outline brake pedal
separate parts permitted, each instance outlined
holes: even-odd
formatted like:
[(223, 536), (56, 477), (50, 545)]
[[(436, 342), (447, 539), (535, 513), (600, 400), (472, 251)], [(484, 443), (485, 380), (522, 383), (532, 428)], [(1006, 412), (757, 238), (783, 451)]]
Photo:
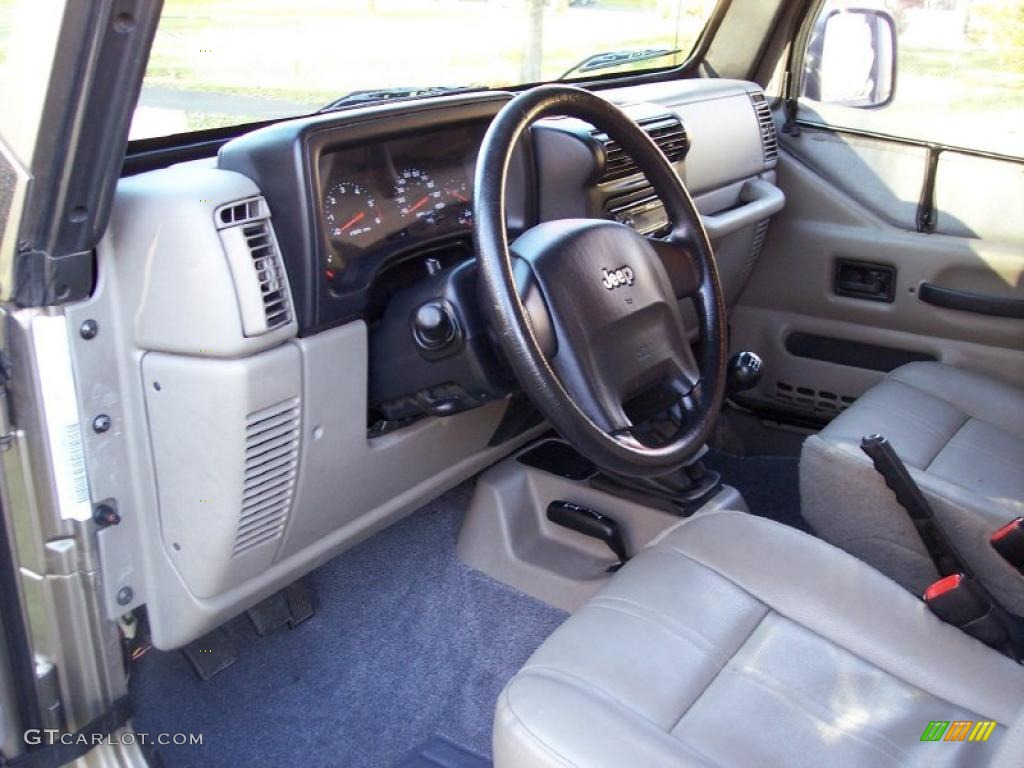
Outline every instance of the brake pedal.
[(300, 580), (267, 598), (246, 612), (258, 636), (265, 636), (285, 626), (293, 628), (313, 615), (314, 611), (312, 591)]

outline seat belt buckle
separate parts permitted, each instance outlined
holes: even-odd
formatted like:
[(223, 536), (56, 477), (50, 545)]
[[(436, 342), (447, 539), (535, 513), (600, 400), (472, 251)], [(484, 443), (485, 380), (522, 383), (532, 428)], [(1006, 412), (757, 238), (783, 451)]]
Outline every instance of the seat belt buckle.
[(1000, 528), (991, 535), (990, 542), (993, 548), (1011, 565), (1024, 574), (1024, 517), (1018, 517)]
[(984, 643), (994, 647), (999, 646), (1007, 640), (1006, 630), (995, 614), (994, 607), (987, 593), (970, 577), (962, 573), (953, 573), (931, 584), (923, 593), (923, 601), (935, 615), (945, 622), (955, 626)]

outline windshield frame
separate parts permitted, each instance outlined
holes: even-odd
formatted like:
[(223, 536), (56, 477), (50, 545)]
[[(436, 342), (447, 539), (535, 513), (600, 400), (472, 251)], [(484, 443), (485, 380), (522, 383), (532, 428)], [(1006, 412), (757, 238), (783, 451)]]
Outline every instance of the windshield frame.
[[(323, 113), (313, 110), (307, 113), (219, 127), (130, 140), (128, 144), (125, 170), (128, 174), (165, 166), (171, 162), (178, 162), (212, 156), (220, 146), (233, 138), (269, 125), (290, 120), (299, 120)], [(657, 66), (626, 72), (590, 73), (562, 80), (552, 79), (492, 88), (481, 88), (479, 92), (500, 92), (517, 93), (541, 85), (555, 82), (595, 90), (634, 86), (647, 83), (695, 77), (711, 43), (733, 0), (716, 0), (714, 5), (684, 61), (677, 65)], [(429, 101), (437, 96), (414, 96), (387, 100), (392, 104)], [(383, 102), (369, 102), (364, 104), (355, 104), (335, 110), (330, 114), (342, 115), (347, 111)]]

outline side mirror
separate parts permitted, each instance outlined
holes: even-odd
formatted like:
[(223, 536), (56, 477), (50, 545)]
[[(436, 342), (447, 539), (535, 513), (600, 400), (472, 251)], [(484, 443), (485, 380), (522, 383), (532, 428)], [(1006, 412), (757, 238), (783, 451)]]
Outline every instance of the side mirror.
[(811, 34), (805, 57), (801, 95), (819, 102), (857, 108), (875, 108), (885, 106), (891, 102), (895, 94), (897, 51), (895, 22), (889, 12), (872, 9), (850, 8), (831, 12), (819, 18)]

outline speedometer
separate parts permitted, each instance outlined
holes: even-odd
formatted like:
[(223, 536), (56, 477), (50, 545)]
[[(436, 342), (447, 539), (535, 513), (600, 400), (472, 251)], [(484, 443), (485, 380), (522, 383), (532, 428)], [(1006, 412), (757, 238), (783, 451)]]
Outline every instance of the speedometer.
[(433, 224), (437, 223), (437, 217), (446, 206), (443, 191), (426, 172), (418, 168), (405, 168), (395, 178), (394, 198), (402, 217), (407, 220), (421, 220)]
[(338, 181), (330, 186), (324, 196), (324, 217), (329, 236), (334, 240), (353, 241), (364, 241), (382, 221), (381, 212), (372, 194), (362, 185), (345, 181)]

